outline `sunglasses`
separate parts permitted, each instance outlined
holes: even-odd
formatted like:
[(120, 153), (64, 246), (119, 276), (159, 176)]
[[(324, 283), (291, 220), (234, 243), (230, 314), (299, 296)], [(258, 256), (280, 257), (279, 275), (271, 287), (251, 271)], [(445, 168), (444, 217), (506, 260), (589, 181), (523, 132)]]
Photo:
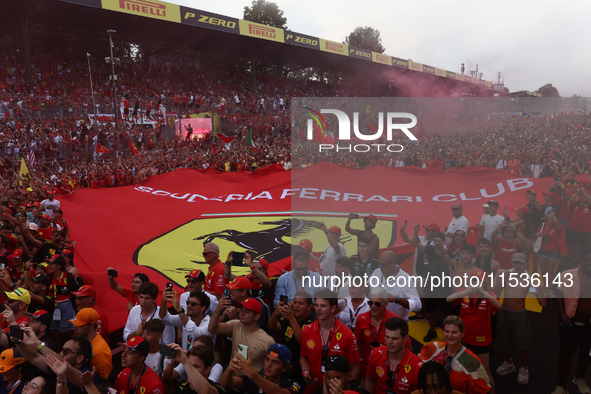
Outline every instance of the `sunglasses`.
[(189, 284), (195, 284), (199, 281), (195, 278), (191, 279), (189, 277), (187, 280), (188, 285)]
[(11, 304), (17, 301), (18, 301), (20, 300), (10, 299), (10, 298), (6, 300), (6, 304), (7, 303)]
[(204, 257), (208, 255), (209, 254), (214, 253), (216, 252), (203, 252), (202, 254)]
[(380, 307), (382, 306), (382, 302), (377, 302), (369, 301), (367, 302), (370, 307), (372, 307), (374, 305), (379, 308)]
[(444, 367), (444, 368), (449, 375), (451, 372), (451, 364), (453, 361), (453, 357), (451, 356), (447, 356), (445, 359), (446, 366), (445, 364)]
[(198, 305), (202, 305), (195, 302), (191, 302), (187, 300), (186, 303), (187, 306), (192, 305), (190, 306), (194, 307)]

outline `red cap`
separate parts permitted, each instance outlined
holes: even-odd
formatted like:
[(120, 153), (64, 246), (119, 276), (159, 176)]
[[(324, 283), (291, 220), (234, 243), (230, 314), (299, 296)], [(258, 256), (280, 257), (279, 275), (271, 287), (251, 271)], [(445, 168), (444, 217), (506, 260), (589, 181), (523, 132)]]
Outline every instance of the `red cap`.
[(197, 278), (199, 282), (200, 281), (205, 281), (205, 275), (201, 270), (195, 269), (196, 270), (192, 270), (188, 275), (185, 275), (185, 278)]
[(97, 294), (95, 290), (92, 286), (88, 285), (83, 285), (78, 291), (73, 293), (75, 295), (79, 297), (83, 297), (87, 296), (91, 297), (95, 299), (97, 298)]
[(313, 248), (313, 244), (310, 240), (306, 239), (304, 239), (300, 241), (299, 246), (307, 250), (312, 250)]
[(42, 218), (47, 220), (50, 221), (51, 221), (51, 219), (49, 215), (45, 214), (41, 216), (43, 217)]
[(551, 197), (552, 199), (556, 198), (556, 194), (552, 192), (544, 192), (543, 195)]
[(439, 232), (441, 231), (439, 225), (438, 225), (434, 223), (430, 223), (427, 225), (422, 227), (426, 228), (424, 229), (429, 229), (434, 231)]
[(267, 270), (269, 269), (269, 263), (265, 260), (267, 259), (261, 258), (257, 261)]
[(486, 282), (486, 276), (484, 271), (479, 269), (477, 269), (473, 271), (471, 277), (476, 277), (480, 279), (484, 282)]
[(333, 232), (339, 235), (340, 237), (341, 233), (341, 229), (337, 226), (333, 226), (328, 229), (330, 230), (328, 231)]
[(227, 288), (232, 290), (237, 289), (248, 289), (248, 290), (252, 289), (252, 285), (249, 279), (243, 276), (238, 276), (231, 282), (227, 284), (226, 285)]
[(18, 258), (22, 258), (23, 250), (21, 249), (15, 249), (12, 254), (7, 257)]
[(527, 206), (520, 206), (514, 209), (517, 211), (519, 211), (525, 214), (529, 214), (530, 210)]
[(376, 224), (378, 219), (372, 214), (370, 214), (370, 215), (365, 218), (365, 219), (369, 219), (373, 221), (374, 223), (375, 224)]
[(237, 307), (241, 307), (254, 311), (258, 314), (261, 314), (262, 310), (262, 307), (259, 301), (253, 298), (249, 298), (244, 301), (244, 302), (236, 304)]

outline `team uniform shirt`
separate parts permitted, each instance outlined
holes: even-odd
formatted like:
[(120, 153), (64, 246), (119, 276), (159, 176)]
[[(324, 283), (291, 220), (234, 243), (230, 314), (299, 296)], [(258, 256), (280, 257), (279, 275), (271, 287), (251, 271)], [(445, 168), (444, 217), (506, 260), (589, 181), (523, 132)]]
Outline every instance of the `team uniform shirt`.
[(224, 264), (220, 260), (213, 266), (215, 267), (210, 267), (206, 276), (205, 283), (203, 289), (208, 292), (212, 294), (218, 295), (222, 296), (226, 284), (228, 283), (224, 276)]
[(131, 386), (131, 368), (124, 368), (119, 374), (116, 380), (114, 387), (118, 394), (163, 394), (164, 392), (163, 384), (157, 374), (149, 367), (145, 366), (143, 374), (140, 377), (136, 385)]
[[(371, 342), (376, 341), (381, 345), (385, 345), (385, 328), (384, 323), (390, 318), (399, 316), (387, 310), (386, 309), (384, 317), (380, 323), (379, 328), (376, 328), (371, 319), (371, 311), (363, 313), (358, 317), (355, 327), (355, 336), (358, 341), (363, 343), (363, 347), (361, 350), (361, 372), (363, 378), (366, 372), (369, 359), (372, 351)], [(411, 340), (409, 335), (404, 346), (411, 346)]]
[(508, 161), (507, 162), (507, 171), (511, 173), (518, 174), (521, 166), (520, 160), (516, 159), (512, 159)]
[[(420, 358), (407, 349), (400, 363), (394, 366), (389, 363), (388, 358), (388, 351), (386, 346), (380, 346), (371, 352), (366, 372), (367, 377), (375, 379), (376, 394), (396, 393), (397, 394), (408, 394), (417, 389), (417, 379), (419, 370), (423, 364)], [(392, 382), (392, 387), (389, 387), (387, 383), (390, 378)]]
[(591, 203), (587, 201), (584, 205), (579, 202), (572, 205), (570, 212), (570, 217), (568, 223), (568, 229), (579, 232), (587, 233), (591, 233)]
[(38, 234), (46, 241), (52, 241), (52, 235), (56, 230), (56, 228), (52, 227), (45, 228), (39, 227), (38, 230)]
[(49, 292), (53, 294), (55, 298), (57, 303), (68, 302), (70, 301), (70, 293), (76, 291), (81, 287), (77, 279), (67, 272), (61, 272), (59, 279), (52, 275), (52, 280), (51, 284), (49, 288)]
[[(487, 394), (491, 388), (489, 379), (486, 371), (477, 356), (464, 346), (452, 361), (451, 366), (450, 379), (453, 389), (457, 390), (463, 393), (480, 394)], [(442, 341), (440, 342), (433, 342), (426, 345), (422, 348), (419, 356), (423, 362), (434, 360), (446, 366), (445, 358), (447, 357), (446, 342)]]
[[(488, 346), (492, 341), (491, 316), (499, 312), (490, 302), (489, 300), (478, 293), (471, 296), (473, 297), (465, 296), (463, 299), (454, 301), (454, 305), (461, 303), (460, 316), (464, 323), (465, 327), (465, 331), (463, 341), (469, 345), (482, 346)], [(491, 291), (487, 293), (496, 299), (496, 295)], [(461, 288), (458, 292), (465, 290)]]
[(132, 306), (136, 306), (139, 305), (139, 301), (136, 294), (132, 292), (132, 288), (122, 288), (122, 291), (121, 296), (127, 298), (128, 302), (132, 304)]
[(112, 364), (112, 354), (108, 344), (106, 342), (101, 335), (96, 335), (94, 339), (91, 342), (92, 347), (93, 351), (93, 356), (90, 361), (90, 366), (95, 367), (98, 374), (104, 379), (108, 379), (110, 373), (113, 367)]
[(251, 273), (245, 276), (251, 283), (252, 288), (251, 291), (252, 297), (259, 298), (269, 305), (271, 305), (272, 298), (271, 297), (272, 292), (271, 291), (272, 289), (265, 286), (260, 282), (255, 281), (255, 276)]
[[(293, 380), (288, 377), (284, 377), (277, 385), (279, 389), (286, 389), (292, 394), (296, 394), (300, 392), (302, 388), (301, 384), (298, 382)], [(240, 376), (243, 381), (244, 387), (244, 392), (247, 394), (258, 394), (262, 393), (267, 394), (274, 394), (272, 393), (267, 393), (263, 391), (251, 379), (246, 376)], [(265, 376), (262, 373), (261, 376)]]
[(363, 262), (359, 255), (352, 255), (350, 258), (353, 264), (353, 267), (350, 274), (354, 277), (362, 277), (366, 274), (369, 277), (373, 271), (379, 267), (379, 262), (374, 258), (368, 255), (367, 261)]
[[(22, 329), (23, 329), (28, 326), (29, 321), (29, 317), (25, 314), (17, 319), (16, 320), (17, 325)], [(7, 321), (3, 316), (0, 322), (0, 329), (3, 329), (8, 335), (9, 333), (10, 326)]]
[(341, 355), (347, 358), (351, 366), (360, 361), (357, 343), (354, 333), (336, 318), (334, 327), (329, 333), (327, 338), (322, 338), (318, 320), (303, 328), (301, 338), (301, 346), (300, 353), (301, 357), (307, 358), (310, 366), (310, 373), (313, 379), (317, 377), (318, 381), (315, 385), (309, 384), (306, 386), (305, 393), (313, 393), (322, 382), (324, 375), (322, 359), (322, 350), (323, 346), (328, 346), (327, 358), (333, 355)]
[[(279, 318), (279, 323), (281, 326), (281, 338), (278, 342), (286, 345), (291, 352), (292, 356), (292, 366), (294, 371), (292, 376), (301, 376), (301, 367), (299, 363), (300, 353), (300, 345), (295, 338), (293, 329), (289, 320), (284, 317)], [(309, 316), (302, 320), (298, 321), (298, 324), (302, 329), (316, 320)]]

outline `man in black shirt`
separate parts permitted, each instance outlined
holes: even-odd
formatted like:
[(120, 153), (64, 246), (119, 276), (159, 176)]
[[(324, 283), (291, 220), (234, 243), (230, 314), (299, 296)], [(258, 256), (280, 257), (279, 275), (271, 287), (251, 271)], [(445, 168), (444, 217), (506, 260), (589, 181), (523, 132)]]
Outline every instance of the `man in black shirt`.
[(47, 290), (51, 283), (51, 277), (46, 274), (38, 274), (29, 280), (28, 280), (28, 272), (25, 276), (25, 288), (28, 287), (31, 297), (31, 302), (26, 312), (33, 313), (41, 309), (42, 309), (48, 312), (52, 316), (55, 309), (55, 298), (47, 294)]
[(369, 277), (373, 272), (373, 271), (379, 267), (379, 262), (374, 258), (370, 256), (369, 251), (369, 245), (370, 243), (368, 239), (364, 237), (360, 237), (357, 242), (358, 248), (358, 252), (356, 255), (352, 255), (351, 258), (353, 265), (351, 272), (353, 277), (363, 277), (365, 273)]
[[(292, 355), (290, 351), (285, 345), (279, 344), (273, 344), (267, 350), (264, 361), (264, 374), (259, 374), (254, 368), (249, 356), (247, 360), (237, 353), (220, 379), (220, 384), (227, 389), (244, 389), (245, 394), (296, 394), (300, 392), (302, 387), (300, 383), (293, 380), (288, 377), (292, 371), (292, 364), (291, 366)], [(234, 373), (241, 374), (241, 376), (234, 376)]]
[[(287, 346), (291, 353), (294, 360), (299, 360), (300, 354), (300, 350), (301, 334), (303, 327), (314, 322), (316, 319), (309, 314), (312, 307), (312, 296), (303, 290), (296, 292), (293, 302), (286, 305), (281, 301), (270, 318), (268, 324), (269, 331), (282, 333), (279, 342)], [(291, 375), (294, 379), (301, 380), (301, 367), (298, 362), (292, 365), (294, 371)]]

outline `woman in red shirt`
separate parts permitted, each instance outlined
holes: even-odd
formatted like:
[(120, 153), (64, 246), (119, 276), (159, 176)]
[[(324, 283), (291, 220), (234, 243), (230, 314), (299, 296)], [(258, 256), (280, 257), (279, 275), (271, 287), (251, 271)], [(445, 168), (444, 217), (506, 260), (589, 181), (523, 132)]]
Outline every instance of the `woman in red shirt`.
[[(537, 236), (542, 238), (542, 244), (540, 249), (537, 253), (539, 265), (542, 277), (543, 277), (547, 274), (550, 282), (552, 280), (560, 255), (560, 243), (564, 226), (558, 220), (554, 211), (550, 211), (548, 214), (548, 220), (540, 226), (536, 235)], [(547, 297), (554, 298), (554, 294), (552, 290), (544, 287)]]

